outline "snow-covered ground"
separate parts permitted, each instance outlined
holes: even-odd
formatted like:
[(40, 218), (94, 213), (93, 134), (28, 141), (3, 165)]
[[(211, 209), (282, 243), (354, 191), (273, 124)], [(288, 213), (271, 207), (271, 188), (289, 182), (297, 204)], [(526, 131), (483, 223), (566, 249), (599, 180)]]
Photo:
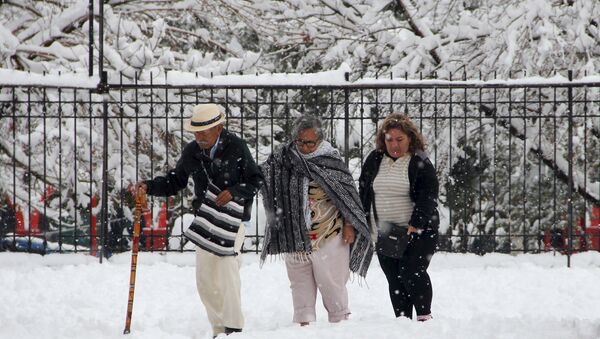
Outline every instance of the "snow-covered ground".
[[(242, 255), (242, 294), (246, 325), (243, 333), (231, 335), (227, 338), (275, 338), (296, 339), (319, 338), (411, 338), (600, 338), (600, 253), (591, 252), (572, 256), (572, 268), (567, 268), (565, 256), (551, 254), (514, 256), (495, 254), (483, 256), (438, 253), (434, 256), (430, 270), (434, 286), (433, 320), (425, 323), (394, 318), (388, 299), (386, 281), (375, 259), (372, 264), (365, 285), (356, 281), (349, 282), (351, 319), (338, 324), (328, 324), (323, 306), (318, 300), (317, 322), (303, 328), (292, 323), (291, 295), (284, 265), (279, 261), (268, 262), (260, 269), (256, 254)], [(130, 254), (117, 255), (100, 265), (94, 257), (68, 254), (43, 256), (11, 253), (0, 253), (0, 338), (122, 338), (127, 300), (130, 262)], [(131, 338), (210, 338), (209, 325), (195, 288), (193, 253), (160, 255), (141, 252), (139, 259)]]

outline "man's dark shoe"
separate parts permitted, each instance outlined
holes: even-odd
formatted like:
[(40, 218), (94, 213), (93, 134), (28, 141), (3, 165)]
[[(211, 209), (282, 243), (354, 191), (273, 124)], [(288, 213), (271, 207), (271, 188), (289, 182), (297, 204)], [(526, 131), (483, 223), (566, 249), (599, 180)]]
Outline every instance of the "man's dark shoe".
[(231, 334), (235, 332), (242, 332), (242, 329), (236, 328), (225, 327), (225, 329), (224, 333), (227, 335)]

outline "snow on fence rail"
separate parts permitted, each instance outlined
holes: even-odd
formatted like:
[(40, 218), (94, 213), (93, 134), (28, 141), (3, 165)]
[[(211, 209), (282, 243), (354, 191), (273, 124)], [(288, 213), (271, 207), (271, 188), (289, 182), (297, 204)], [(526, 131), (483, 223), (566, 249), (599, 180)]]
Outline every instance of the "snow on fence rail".
[[(123, 77), (121, 73), (114, 72), (108, 73), (108, 87), (150, 86), (195, 87), (232, 87), (236, 88), (277, 87), (293, 88), (298, 87), (337, 87), (362, 88), (389, 87), (428, 88), (432, 87), (445, 88), (489, 88), (500, 87), (504, 88), (569, 87), (600, 87), (600, 75), (590, 75), (575, 79), (569, 79), (568, 75), (557, 74), (551, 77), (532, 76), (515, 79), (467, 79), (465, 74), (457, 74), (462, 78), (456, 79), (409, 79), (401, 75), (394, 76), (390, 79), (378, 78), (361, 78), (353, 79), (356, 75), (345, 63), (336, 70), (301, 74), (287, 73), (265, 74), (235, 74), (206, 77), (200, 76), (196, 73), (176, 71), (145, 71), (138, 73), (133, 77)], [(50, 72), (46, 74), (40, 74), (0, 68), (0, 86), (47, 87), (78, 88), (94, 89), (99, 87), (100, 81), (100, 76), (89, 76), (85, 73), (70, 73)]]

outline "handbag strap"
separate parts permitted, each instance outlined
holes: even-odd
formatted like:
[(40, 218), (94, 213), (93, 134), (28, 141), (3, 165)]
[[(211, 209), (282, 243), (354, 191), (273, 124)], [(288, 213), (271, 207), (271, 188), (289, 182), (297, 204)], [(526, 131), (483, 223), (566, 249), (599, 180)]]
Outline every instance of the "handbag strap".
[(375, 224), (378, 225), (379, 223), (378, 215), (377, 213), (375, 199), (375, 193), (373, 189), (373, 191), (372, 205), (374, 220), (375, 220)]

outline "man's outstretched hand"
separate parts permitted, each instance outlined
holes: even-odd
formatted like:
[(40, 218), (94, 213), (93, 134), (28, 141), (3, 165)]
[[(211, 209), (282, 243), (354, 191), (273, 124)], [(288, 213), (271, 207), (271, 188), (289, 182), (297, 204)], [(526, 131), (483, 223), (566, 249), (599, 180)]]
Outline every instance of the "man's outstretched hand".
[(233, 199), (233, 197), (231, 193), (227, 190), (223, 190), (217, 195), (216, 199), (216, 203), (218, 207), (224, 206), (226, 204)]
[(140, 181), (141, 182), (137, 182), (135, 186), (134, 195), (141, 194), (146, 194), (147, 192), (147, 186), (144, 182)]

